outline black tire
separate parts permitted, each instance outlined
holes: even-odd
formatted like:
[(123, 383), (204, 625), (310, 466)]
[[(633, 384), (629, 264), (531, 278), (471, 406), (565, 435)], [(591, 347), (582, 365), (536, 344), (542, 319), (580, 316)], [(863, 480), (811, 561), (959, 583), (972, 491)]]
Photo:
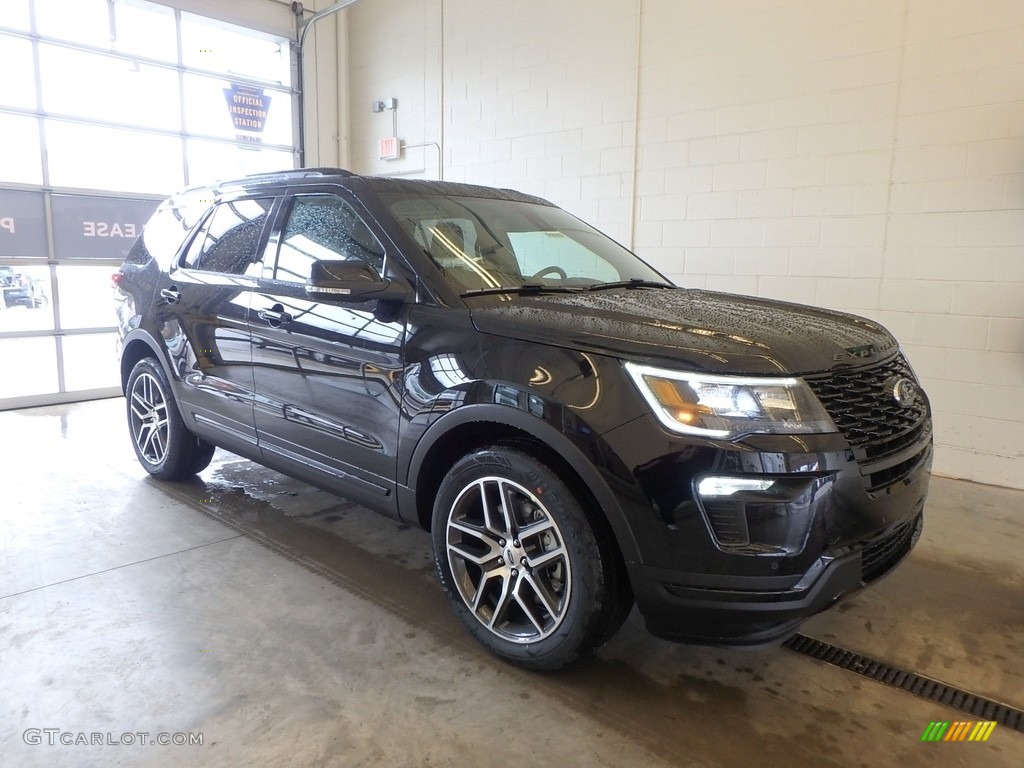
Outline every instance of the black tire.
[(192, 434), (186, 427), (175, 402), (164, 370), (155, 359), (147, 357), (138, 361), (131, 372), (126, 390), (127, 417), (132, 444), (140, 464), (154, 477), (164, 480), (179, 480), (202, 471), (212, 459), (215, 447)]
[(193, 452), (192, 459), (187, 470), (186, 475), (195, 475), (201, 472), (209, 465), (216, 450), (216, 446), (205, 441), (199, 438), (195, 438), (197, 443), (196, 450)]
[(554, 670), (592, 652), (618, 629), (633, 603), (620, 557), (606, 526), (590, 522), (577, 496), (556, 472), (526, 452), (512, 447), (494, 446), (469, 454), (455, 464), (442, 483), (435, 500), (432, 524), (435, 566), (446, 595), (456, 615), (479, 642), (500, 658), (530, 670)]

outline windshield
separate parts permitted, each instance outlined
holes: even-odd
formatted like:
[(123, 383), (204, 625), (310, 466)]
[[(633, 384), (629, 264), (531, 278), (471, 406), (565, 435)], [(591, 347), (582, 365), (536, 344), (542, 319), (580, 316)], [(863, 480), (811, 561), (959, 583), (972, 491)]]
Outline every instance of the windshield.
[(385, 193), (380, 196), (395, 218), (431, 259), (448, 282), (461, 293), (533, 285), (555, 288), (583, 289), (601, 283), (637, 280), (665, 283), (669, 281), (620, 245), (583, 222), (557, 207), (519, 201), (445, 195)]

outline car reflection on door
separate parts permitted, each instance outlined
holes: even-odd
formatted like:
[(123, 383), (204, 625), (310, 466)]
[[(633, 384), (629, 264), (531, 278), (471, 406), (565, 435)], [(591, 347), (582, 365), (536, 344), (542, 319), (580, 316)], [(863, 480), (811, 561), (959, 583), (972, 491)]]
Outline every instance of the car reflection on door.
[(253, 293), (251, 306), (256, 425), (262, 449), (328, 470), (347, 491), (353, 485), (360, 492), (383, 494), (389, 492), (395, 469), (401, 381), (401, 347), (405, 322), (380, 320), (374, 312), (375, 303), (347, 306), (311, 301), (296, 295), (302, 288), (293, 284), (281, 284)]

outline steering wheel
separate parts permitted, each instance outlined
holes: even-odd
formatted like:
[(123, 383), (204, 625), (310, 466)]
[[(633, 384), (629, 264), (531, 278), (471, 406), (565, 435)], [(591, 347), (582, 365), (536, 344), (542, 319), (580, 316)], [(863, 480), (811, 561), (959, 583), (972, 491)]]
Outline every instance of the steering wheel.
[(563, 280), (567, 279), (567, 273), (559, 266), (553, 265), (543, 268), (532, 275), (531, 274), (531, 279), (540, 278), (546, 274), (553, 273)]

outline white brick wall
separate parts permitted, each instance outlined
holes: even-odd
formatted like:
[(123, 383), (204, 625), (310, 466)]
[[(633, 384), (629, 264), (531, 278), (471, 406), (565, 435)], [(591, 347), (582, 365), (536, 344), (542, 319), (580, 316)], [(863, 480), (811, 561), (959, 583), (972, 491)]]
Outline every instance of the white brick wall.
[(421, 0), (374, 0), (350, 8), (349, 69), (352, 120), (350, 153), (356, 171), (438, 176), (436, 158), (419, 150), (392, 164), (376, 160), (377, 139), (389, 134), (391, 114), (370, 114), (372, 99), (398, 97), (400, 134), (409, 143), (442, 142), (445, 178), (515, 187), (551, 198), (617, 237), (683, 285), (748, 293), (851, 310), (880, 320), (896, 333), (933, 398), (936, 413), (937, 473), (1024, 488), (1024, 101), (1024, 4), (1018, 0), (813, 0), (680, 3), (673, 0), (444, 0)]

